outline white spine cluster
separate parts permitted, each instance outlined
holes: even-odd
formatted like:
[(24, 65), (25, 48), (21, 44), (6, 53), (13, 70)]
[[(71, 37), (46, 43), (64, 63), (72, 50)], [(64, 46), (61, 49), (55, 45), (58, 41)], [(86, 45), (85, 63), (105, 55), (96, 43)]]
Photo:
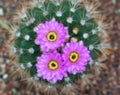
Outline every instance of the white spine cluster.
[(28, 41), (30, 38), (30, 36), (29, 35), (26, 35), (25, 34), (24, 39)]
[(33, 48), (29, 48), (28, 51), (30, 54), (33, 54), (35, 50)]
[(20, 66), (21, 69), (25, 69), (25, 67), (23, 63), (21, 63)]
[(84, 33), (83, 36), (84, 39), (86, 39), (90, 36), (89, 35), (88, 33)]
[(57, 11), (56, 14), (57, 17), (61, 17), (62, 16), (62, 12), (61, 11)]
[(21, 54), (23, 54), (23, 49), (21, 47), (19, 50), (20, 55)]
[(16, 37), (20, 37), (21, 36), (21, 32), (17, 31), (19, 32), (16, 32)]
[(92, 34), (96, 34), (97, 32), (96, 28), (95, 30), (94, 28), (92, 31)]
[(45, 10), (43, 12), (43, 16), (47, 16), (49, 12)]
[(85, 20), (81, 20), (80, 22), (82, 26), (83, 24), (83, 27), (86, 23), (86, 21)]
[(29, 19), (26, 23), (25, 22), (26, 26), (28, 26), (33, 23), (35, 22), (35, 18), (30, 18), (30, 21)]
[(94, 45), (90, 44), (92, 45), (89, 45), (89, 50), (93, 50), (94, 49)]
[(30, 62), (28, 62), (27, 65), (28, 68), (31, 68), (32, 67), (32, 63)]
[(70, 9), (71, 12), (75, 13), (76, 9), (73, 7), (71, 8)]
[(67, 20), (68, 23), (72, 23), (73, 22), (73, 18), (72, 17), (68, 17)]

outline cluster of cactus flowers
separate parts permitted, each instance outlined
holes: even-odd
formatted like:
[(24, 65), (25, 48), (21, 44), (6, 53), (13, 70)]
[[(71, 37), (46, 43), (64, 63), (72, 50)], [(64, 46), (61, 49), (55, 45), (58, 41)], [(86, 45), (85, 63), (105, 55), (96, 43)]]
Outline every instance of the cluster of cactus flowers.
[(14, 57), (14, 61), (19, 69), (19, 72), (22, 78), (25, 78), (30, 84), (34, 84), (40, 88), (52, 89), (49, 91), (57, 91), (57, 89), (61, 89), (61, 94), (66, 93), (66, 95), (72, 95), (69, 90), (75, 88), (74, 84), (82, 80), (86, 81), (85, 86), (86, 86), (88, 76), (91, 68), (99, 68), (104, 67), (104, 64), (100, 65), (99, 54), (105, 52), (106, 46), (106, 42), (109, 40), (102, 42), (105, 37), (101, 37), (102, 32), (104, 32), (107, 27), (104, 23), (102, 17), (96, 9), (95, 3), (91, 3), (86, 0), (56, 0), (44, 1), (40, 0), (38, 1), (33, 1), (28, 8), (23, 7), (22, 11), (16, 18), (19, 23), (16, 27), (13, 27), (14, 34), (13, 38), (15, 38), (12, 49), (14, 51), (14, 55), (12, 61)]

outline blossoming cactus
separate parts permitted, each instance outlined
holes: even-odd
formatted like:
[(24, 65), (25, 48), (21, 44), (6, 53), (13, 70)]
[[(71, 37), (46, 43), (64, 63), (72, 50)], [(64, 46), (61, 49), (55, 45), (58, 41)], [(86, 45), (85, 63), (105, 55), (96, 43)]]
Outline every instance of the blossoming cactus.
[[(105, 32), (106, 27), (102, 21), (103, 19), (98, 15), (98, 11), (95, 10), (96, 6), (94, 6), (94, 3), (89, 3), (88, 1), (84, 0), (64, 0), (36, 1), (34, 0), (31, 5), (26, 11), (24, 6), (22, 13), (18, 15), (17, 19), (19, 19), (19, 24), (16, 29), (14, 26), (15, 38), (14, 46), (13, 48), (18, 60), (17, 61), (20, 74), (21, 72), (21, 77), (26, 77), (26, 80), (33, 84), (38, 85), (43, 88), (45, 87), (47, 89), (43, 89), (47, 92), (52, 91), (48, 94), (54, 95), (58, 93), (62, 95), (66, 94), (67, 95), (73, 95), (73, 92), (78, 93), (73, 91), (73, 88), (77, 87), (81, 87), (75, 83), (79, 81), (80, 80), (81, 82), (81, 80), (85, 81), (89, 74), (90, 69), (91, 67), (100, 66), (102, 67), (98, 61), (99, 59), (99, 54), (103, 48), (104, 47), (101, 47), (102, 40), (101, 42), (101, 37), (99, 37), (101, 31), (101, 34), (104, 30)], [(72, 87), (72, 91), (68, 91), (71, 89)]]

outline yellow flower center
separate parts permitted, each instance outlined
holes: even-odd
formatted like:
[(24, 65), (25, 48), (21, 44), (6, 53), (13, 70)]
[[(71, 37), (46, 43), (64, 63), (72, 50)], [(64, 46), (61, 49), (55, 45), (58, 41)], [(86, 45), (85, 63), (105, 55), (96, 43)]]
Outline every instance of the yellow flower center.
[(77, 52), (74, 51), (70, 53), (69, 56), (69, 60), (73, 63), (77, 62), (80, 56), (79, 55)]
[(48, 67), (50, 70), (57, 70), (59, 67), (59, 65), (57, 61), (53, 60), (51, 60), (50, 62), (49, 60)]
[(55, 42), (57, 39), (57, 35), (55, 31), (51, 31), (47, 34), (46, 38), (47, 36), (48, 41), (53, 42)]

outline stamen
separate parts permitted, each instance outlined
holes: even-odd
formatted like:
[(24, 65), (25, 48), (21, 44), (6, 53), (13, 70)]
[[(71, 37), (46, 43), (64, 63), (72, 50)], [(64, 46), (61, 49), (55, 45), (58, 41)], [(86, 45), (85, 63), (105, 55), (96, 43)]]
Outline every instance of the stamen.
[(57, 40), (57, 36), (56, 32), (52, 31), (50, 31), (47, 35), (47, 37), (48, 41), (53, 42), (55, 42)]
[(79, 54), (77, 52), (73, 51), (74, 52), (71, 52), (69, 56), (69, 60), (74, 63), (78, 61), (79, 57)]
[(50, 70), (54, 70), (58, 69), (59, 65), (57, 61), (53, 60), (52, 60), (48, 63), (48, 67)]

